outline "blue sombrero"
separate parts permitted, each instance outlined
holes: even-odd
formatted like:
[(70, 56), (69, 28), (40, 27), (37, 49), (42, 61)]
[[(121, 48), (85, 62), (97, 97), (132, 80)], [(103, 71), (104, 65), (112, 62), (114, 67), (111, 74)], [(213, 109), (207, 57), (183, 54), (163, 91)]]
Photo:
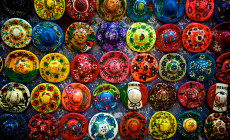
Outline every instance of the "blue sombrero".
[(36, 25), (33, 29), (32, 34), (32, 39), (34, 46), (38, 49), (43, 52), (51, 52), (56, 51), (62, 46), (64, 39), (64, 37), (62, 29), (55, 23), (47, 21), (43, 22), (41, 22)]
[(214, 13), (216, 18), (221, 22), (230, 22), (230, 0), (215, 0), (215, 6)]
[(172, 23), (176, 22), (184, 15), (186, 0), (153, 0), (154, 7), (154, 13), (157, 18), (161, 21), (167, 23)]

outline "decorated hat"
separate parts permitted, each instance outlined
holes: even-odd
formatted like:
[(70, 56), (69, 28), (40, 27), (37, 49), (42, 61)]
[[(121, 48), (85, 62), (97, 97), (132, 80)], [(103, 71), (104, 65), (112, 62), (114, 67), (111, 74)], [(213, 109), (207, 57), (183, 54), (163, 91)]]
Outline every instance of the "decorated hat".
[(136, 22), (131, 25), (127, 31), (126, 36), (126, 42), (130, 49), (137, 52), (146, 52), (150, 51), (151, 48), (153, 48), (156, 40), (156, 35), (155, 31), (153, 27), (145, 23), (140, 22)]
[(152, 0), (127, 0), (127, 15), (133, 20), (137, 22), (140, 22), (148, 20), (152, 15), (153, 11), (153, 4)]
[(31, 93), (31, 104), (33, 108), (37, 111), (44, 113), (49, 113), (55, 111), (58, 107), (60, 103), (61, 99), (61, 96), (60, 91), (57, 86), (54, 85), (49, 83), (43, 83), (36, 86)]
[(88, 128), (88, 123), (87, 119), (83, 115), (76, 113), (69, 113), (62, 117), (59, 123), (59, 130), (63, 138), (67, 140), (78, 140), (83, 138), (87, 132)]
[(66, 10), (70, 17), (78, 21), (87, 21), (91, 18), (92, 18), (93, 15), (95, 10), (96, 4), (95, 0), (66, 0)]
[(149, 96), (147, 87), (143, 84), (139, 82), (130, 82), (124, 86), (121, 92), (120, 97), (122, 102), (125, 107), (131, 110), (136, 110), (140, 109), (146, 104), (148, 100), (148, 96)]
[(2, 71), (4, 63), (1, 56), (0, 57), (0, 73)]
[(128, 57), (123, 53), (119, 51), (111, 51), (109, 52), (108, 52), (102, 56), (99, 63), (100, 65), (100, 74), (103, 79), (109, 82), (114, 83), (118, 83), (122, 81), (128, 76), (129, 72), (130, 63)]
[(228, 53), (225, 53), (218, 57), (216, 61), (216, 69), (215, 74), (219, 81), (220, 80), (222, 82), (229, 84), (230, 84), (230, 52), (226, 52)]
[(62, 46), (64, 39), (64, 37), (62, 29), (55, 23), (47, 21), (45, 21), (37, 24), (33, 29), (32, 36), (32, 40), (35, 47), (39, 50), (43, 52), (51, 52), (56, 51)]
[(164, 111), (158, 111), (151, 117), (149, 125), (149, 129), (151, 136), (155, 139), (168, 139), (172, 137), (176, 132), (177, 128), (177, 123), (176, 119), (170, 112)]
[(186, 71), (186, 62), (184, 58), (180, 55), (176, 53), (167, 53), (169, 54), (165, 54), (161, 59), (159, 63), (159, 74), (162, 79), (171, 82), (173, 82), (181, 80), (185, 75)]
[(131, 63), (131, 66), (130, 71), (132, 76), (134, 80), (141, 82), (149, 82), (156, 78), (156, 77), (158, 73), (158, 63), (155, 57), (149, 54), (143, 53), (136, 55), (133, 59)]
[(22, 48), (26, 46), (30, 43), (31, 39), (32, 29), (31, 25), (26, 21), (22, 19), (18, 18), (10, 18), (12, 19), (8, 19), (2, 26), (1, 31), (1, 35), (2, 39), (5, 43), (7, 45), (10, 47), (15, 48)]
[(98, 15), (102, 18), (107, 21), (117, 21), (121, 19), (124, 15), (126, 12), (127, 5), (126, 0), (97, 0), (96, 3), (96, 7)]
[(215, 26), (212, 30), (212, 40), (210, 46), (211, 49), (216, 52), (220, 54), (227, 53), (225, 52), (230, 52), (230, 47), (229, 49), (230, 43), (230, 22), (226, 22), (228, 23), (221, 23)]
[(212, 14), (214, 9), (214, 1), (212, 0), (187, 0), (185, 8), (186, 13), (189, 18), (195, 21), (204, 21), (211, 17)]
[(175, 88), (171, 85), (166, 83), (160, 82), (153, 85), (150, 91), (150, 97), (149, 99), (151, 104), (154, 109), (159, 110), (167, 110), (169, 109), (175, 104), (177, 97)]
[(182, 35), (182, 39), (183, 45), (188, 51), (195, 53), (204, 51), (210, 45), (212, 38), (212, 34), (208, 26), (198, 23), (190, 23), (184, 30)]
[(40, 18), (44, 20), (57, 20), (61, 18), (64, 14), (65, 10), (65, 0), (34, 0), (34, 5), (35, 11)]
[(58, 83), (65, 80), (68, 77), (70, 69), (70, 65), (68, 59), (63, 55), (59, 53), (50, 53), (46, 55), (42, 58), (40, 65), (40, 74), (42, 78), (48, 82), (57, 83)]
[(215, 8), (214, 12), (215, 16), (219, 21), (224, 22), (230, 22), (230, 18), (229, 14), (230, 10), (230, 0), (215, 0)]
[(27, 123), (24, 117), (20, 114), (4, 114), (0, 116), (0, 130), (1, 138), (3, 139), (7, 139), (11, 140), (16, 139), (20, 140), (24, 139), (25, 136), (27, 132)]
[(83, 54), (79, 54), (74, 57), (71, 63), (70, 70), (72, 77), (77, 81), (83, 83), (88, 83), (94, 80), (98, 76), (99, 72), (99, 64), (96, 58), (96, 57), (91, 54), (87, 54), (85, 53)]
[(95, 140), (102, 139), (110, 140), (114, 139), (118, 132), (118, 124), (115, 118), (111, 114), (105, 113), (100, 113), (96, 114), (91, 118), (88, 129), (89, 134), (91, 138), (91, 139)]
[(177, 94), (178, 100), (183, 107), (190, 108), (196, 108), (202, 104), (205, 98), (205, 90), (204, 86), (200, 83), (195, 81), (189, 81), (181, 85), (177, 92)]
[(89, 51), (93, 47), (96, 37), (93, 29), (92, 26), (91, 26), (86, 23), (80, 22), (76, 22), (72, 24), (71, 24), (68, 28), (65, 35), (65, 43), (69, 49), (78, 53), (81, 53)]
[(94, 107), (95, 106), (99, 111), (108, 112), (115, 109), (118, 105), (120, 101), (120, 93), (118, 89), (114, 85), (108, 84), (104, 84), (100, 85), (94, 90), (92, 95)]
[(82, 112), (86, 110), (89, 106), (91, 101), (91, 97), (90, 90), (84, 85), (80, 83), (72, 83), (65, 87), (65, 88), (62, 93), (62, 104), (65, 109), (69, 111)]
[(22, 112), (29, 106), (30, 98), (30, 92), (28, 88), (24, 85), (19, 83), (12, 82), (3, 86), (3, 87), (0, 91), (0, 99), (1, 97), (0, 103), (0, 107), (4, 110), (9, 112), (16, 113)]
[(145, 117), (140, 113), (136, 112), (129, 112), (125, 114), (121, 119), (119, 127), (120, 133), (122, 137), (128, 140), (136, 140), (143, 139), (147, 132), (147, 121)]
[(205, 120), (204, 127), (204, 131), (206, 138), (211, 140), (212, 139), (220, 139), (227, 140), (229, 139), (230, 127), (229, 128), (230, 122), (230, 118), (226, 115), (222, 113), (213, 113), (208, 116), (209, 117)]
[(102, 47), (103, 50), (108, 51), (115, 51), (119, 50), (124, 46), (126, 38), (126, 29), (121, 25), (117, 22), (105, 22), (98, 28), (97, 33), (97, 41), (98, 45)]
[(216, 68), (216, 64), (213, 58), (209, 55), (205, 53), (200, 53), (193, 55), (190, 59), (187, 66), (187, 73), (189, 77), (193, 80), (200, 81), (206, 81), (212, 78), (214, 75)]
[(40, 113), (35, 115), (29, 120), (28, 126), (28, 130), (27, 132), (28, 134), (30, 139), (38, 139), (51, 140), (56, 138), (58, 131), (58, 123), (54, 116), (53, 116), (49, 114)]
[(177, 126), (177, 131), (182, 137), (186, 139), (190, 139), (198, 137), (203, 129), (203, 123), (201, 115), (195, 112), (191, 111), (187, 111), (179, 115), (177, 119), (177, 123), (178, 127)]
[(6, 74), (10, 79), (12, 81), (20, 83), (26, 83), (30, 82), (35, 79), (39, 71), (39, 61), (37, 57), (31, 52), (23, 50), (17, 50), (8, 54), (8, 55), (5, 60), (5, 69), (4, 69)]
[(167, 53), (168, 52), (173, 52), (175, 51), (181, 46), (182, 42), (182, 32), (180, 28), (174, 24), (167, 24), (163, 25), (157, 30), (156, 35), (156, 44), (158, 48), (162, 51)]
[(153, 8), (155, 16), (161, 21), (167, 23), (172, 23), (176, 22), (180, 20), (184, 14), (184, 11), (186, 0), (154, 0), (153, 3), (154, 7)]
[(229, 104), (229, 98), (230, 86), (227, 84), (219, 83), (215, 83), (217, 84), (213, 84), (209, 89), (207, 95), (207, 102), (209, 107), (214, 111), (219, 112), (223, 112), (227, 111), (228, 107), (229, 107), (228, 102)]

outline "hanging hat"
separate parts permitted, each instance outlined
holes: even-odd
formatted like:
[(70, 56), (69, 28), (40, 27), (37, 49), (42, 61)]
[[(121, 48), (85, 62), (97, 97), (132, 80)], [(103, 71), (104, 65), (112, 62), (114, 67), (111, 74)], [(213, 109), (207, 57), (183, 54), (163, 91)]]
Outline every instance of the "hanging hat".
[(47, 21), (43, 22), (41, 22), (36, 25), (33, 29), (32, 36), (32, 40), (35, 47), (39, 50), (43, 52), (51, 52), (56, 51), (62, 46), (64, 39), (64, 37), (62, 29), (55, 23)]
[(76, 23), (71, 24), (68, 28), (65, 35), (65, 42), (68, 48), (78, 53), (81, 53), (89, 51), (93, 47), (96, 37), (94, 33), (94, 31), (92, 27), (86, 23), (78, 22), (74, 22)]
[(230, 10), (230, 0), (215, 0), (215, 8), (214, 13), (216, 18), (221, 22), (230, 22), (230, 14), (229, 16)]
[(159, 63), (159, 74), (162, 79), (171, 82), (175, 82), (180, 80), (185, 76), (186, 70), (186, 62), (184, 58), (180, 55), (176, 53), (167, 53), (169, 54), (165, 54), (161, 59)]
[(81, 21), (87, 21), (91, 18), (92, 18), (93, 15), (95, 10), (96, 4), (95, 0), (66, 0), (66, 10), (70, 17), (74, 19), (74, 20)]
[(208, 116), (209, 117), (205, 120), (204, 127), (204, 131), (206, 138), (211, 140), (214, 139), (218, 139), (229, 140), (230, 126), (229, 128), (230, 121), (230, 117), (227, 116), (227, 115), (220, 113), (213, 113)]
[(184, 14), (184, 12), (186, 0), (154, 0), (153, 2), (154, 8), (153, 6), (155, 16), (161, 21), (167, 23), (172, 23), (176, 22), (180, 20)]
[(140, 113), (136, 112), (128, 112), (122, 117), (120, 123), (119, 128), (121, 135), (124, 139), (131, 140), (136, 140), (143, 139), (147, 132), (147, 121), (145, 117)]
[(90, 90), (84, 85), (80, 83), (72, 83), (65, 87), (65, 88), (62, 93), (62, 104), (64, 108), (68, 111), (82, 112), (86, 110), (89, 106), (91, 101), (91, 97)]
[(184, 30), (182, 35), (182, 39), (183, 45), (189, 52), (191, 52), (195, 53), (204, 51), (210, 44), (212, 39), (212, 35), (210, 29), (209, 30), (208, 26), (200, 24), (201, 23), (190, 23)]
[(88, 129), (88, 131), (91, 138), (91, 139), (95, 140), (102, 139), (111, 140), (115, 138), (118, 132), (118, 124), (115, 118), (111, 114), (105, 113), (99, 113), (95, 115), (91, 118)]
[(148, 20), (152, 15), (153, 11), (153, 4), (152, 0), (127, 0), (127, 15), (133, 20), (137, 22), (140, 22)]
[(180, 135), (185, 139), (193, 139), (198, 137), (203, 129), (203, 123), (201, 115), (195, 112), (191, 111), (187, 111), (179, 115), (179, 117), (177, 119), (177, 126), (178, 124), (177, 130)]
[(215, 74), (219, 81), (220, 80), (222, 82), (229, 84), (230, 84), (230, 52), (226, 52), (228, 53), (225, 53), (218, 57), (216, 61), (216, 69)]
[(126, 0), (97, 0), (96, 3), (96, 7), (98, 15), (102, 18), (107, 21), (117, 21), (121, 19), (124, 15), (126, 12), (127, 5)]
[(185, 8), (186, 13), (189, 18), (195, 21), (204, 21), (210, 18), (213, 12), (214, 8), (214, 1), (212, 0), (187, 0)]
[(67, 140), (78, 140), (83, 138), (87, 132), (88, 128), (88, 123), (87, 119), (83, 115), (76, 113), (69, 113), (62, 117), (59, 123), (59, 130), (63, 138)]
[(130, 82), (124, 86), (121, 92), (120, 97), (122, 102), (125, 107), (131, 110), (136, 110), (140, 109), (146, 104), (148, 100), (148, 96), (149, 96), (147, 87), (143, 84), (139, 82)]
[(2, 71), (4, 63), (1, 56), (0, 57), (0, 73)]
[(70, 69), (72, 77), (77, 81), (83, 83), (88, 83), (93, 81), (98, 76), (99, 72), (99, 64), (96, 58), (96, 57), (91, 54), (87, 54), (85, 53), (83, 54), (79, 54), (74, 57), (71, 63)]
[(227, 53), (225, 52), (230, 52), (230, 47), (229, 49), (230, 43), (230, 22), (226, 23), (221, 23), (215, 26), (212, 30), (212, 40), (210, 46), (211, 49), (216, 52), (220, 54)]
[(158, 48), (162, 51), (167, 53), (169, 52), (173, 52), (177, 50), (181, 46), (182, 42), (182, 32), (180, 28), (174, 24), (167, 24), (163, 25), (157, 30), (156, 35), (156, 44)]
[(99, 85), (94, 91), (92, 95), (93, 99), (93, 103), (94, 105), (99, 111), (108, 112), (115, 109), (118, 105), (120, 101), (120, 93), (118, 89), (118, 88), (113, 85), (109, 84), (101, 84), (103, 85)]
[(20, 140), (24, 139), (25, 136), (27, 132), (27, 123), (24, 117), (20, 114), (4, 114), (0, 116), (0, 131), (1, 137), (2, 139), (15, 140)]
[(130, 63), (128, 57), (123, 53), (119, 51), (111, 51), (109, 52), (108, 52), (102, 56), (99, 63), (100, 65), (100, 74), (103, 79), (109, 82), (114, 83), (118, 83), (124, 80), (128, 76), (129, 72)]
[(57, 86), (54, 85), (49, 83), (43, 83), (36, 86), (31, 93), (31, 104), (33, 108), (37, 111), (44, 113), (49, 113), (55, 111), (58, 107), (60, 103), (61, 99), (61, 96), (60, 91)]
[(195, 81), (191, 81), (187, 82), (181, 85), (179, 89), (178, 90), (177, 94), (178, 100), (183, 107), (190, 108), (196, 108), (202, 104), (205, 98), (205, 90), (204, 86), (200, 83)]
[(176, 132), (177, 127), (177, 123), (176, 119), (170, 112), (164, 111), (158, 111), (151, 117), (149, 125), (149, 129), (151, 136), (155, 139), (168, 139), (172, 137)]
[(51, 140), (56, 138), (58, 131), (58, 123), (54, 116), (53, 116), (49, 114), (40, 113), (35, 115), (29, 120), (28, 127), (28, 134), (30, 139), (38, 139)]
[(97, 41), (98, 45), (102, 47), (103, 50), (108, 51), (115, 51), (119, 50), (124, 46), (126, 38), (126, 30), (121, 24), (120, 26), (118, 22), (105, 22), (98, 28), (97, 33)]
[(26, 46), (30, 43), (31, 39), (32, 28), (30, 24), (26, 21), (22, 19), (16, 18), (10, 18), (12, 19), (8, 19), (2, 26), (1, 31), (2, 34), (1, 35), (2, 39), (5, 43), (7, 45), (10, 47), (15, 48), (22, 48)]
[(192, 80), (201, 81), (206, 81), (210, 79), (214, 76), (216, 68), (216, 64), (213, 58), (209, 55), (205, 53), (200, 53), (193, 55), (190, 59), (187, 66), (187, 71), (188, 75)]
[(64, 14), (65, 10), (65, 0), (34, 0), (34, 5), (35, 11), (40, 18), (44, 20), (57, 20), (61, 18)]
[(10, 79), (12, 81), (20, 83), (26, 83), (30, 82), (35, 79), (39, 71), (39, 61), (37, 57), (31, 52), (23, 50), (17, 50), (8, 54), (8, 55), (5, 60), (5, 69), (4, 69), (6, 74)]
[(230, 86), (228, 84), (218, 83), (214, 84), (209, 88), (207, 95), (207, 102), (209, 107), (214, 111), (219, 112), (223, 112), (227, 111), (227, 110), (230, 106), (228, 104), (230, 101), (229, 102)]
[(156, 35), (155, 31), (153, 27), (145, 23), (139, 22), (135, 22), (137, 23), (132, 24), (127, 31), (126, 36), (126, 42), (130, 49), (137, 52), (146, 52), (150, 51), (151, 48), (153, 48), (156, 40)]
[(169, 109), (175, 104), (177, 96), (176, 97), (176, 92), (175, 88), (171, 85), (166, 83), (160, 82), (153, 85), (150, 91), (150, 97), (149, 99), (152, 106), (155, 110), (167, 110)]
[(67, 78), (69, 74), (70, 66), (68, 59), (63, 55), (59, 53), (50, 53), (46, 55), (42, 58), (40, 65), (40, 74), (43, 79), (49, 82), (56, 83), (62, 82), (63, 81)]
[(132, 76), (134, 80), (141, 82), (149, 82), (155, 79), (158, 73), (158, 63), (155, 57), (149, 54), (143, 53), (136, 55), (133, 59), (131, 63), (131, 69), (130, 71)]
[(7, 84), (0, 90), (0, 99), (1, 97), (0, 103), (0, 107), (4, 110), (9, 112), (16, 113), (22, 112), (29, 106), (30, 98), (30, 92), (28, 88), (24, 85), (19, 83), (12, 82)]

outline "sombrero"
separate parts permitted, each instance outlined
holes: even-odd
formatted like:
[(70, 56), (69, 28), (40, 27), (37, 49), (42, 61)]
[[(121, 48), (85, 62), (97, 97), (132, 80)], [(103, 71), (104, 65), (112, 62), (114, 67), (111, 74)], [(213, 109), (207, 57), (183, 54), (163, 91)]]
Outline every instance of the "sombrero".
[(129, 69), (130, 63), (128, 57), (123, 53), (119, 51), (110, 51), (102, 56), (99, 62), (100, 66), (100, 74), (103, 79), (109, 82), (114, 83), (118, 83), (122, 81), (127, 77), (129, 73)]
[(96, 7), (96, 4), (95, 0), (66, 0), (66, 10), (70, 17), (78, 21), (87, 21), (91, 18), (92, 18), (93, 15)]
[(228, 53), (225, 53), (220, 56), (216, 59), (216, 69), (215, 74), (218, 79), (219, 80), (224, 83), (230, 84), (230, 52), (226, 52)]
[(87, 132), (88, 128), (88, 123), (87, 119), (83, 115), (76, 113), (69, 113), (62, 117), (59, 123), (59, 130), (61, 134), (64, 139), (73, 140), (78, 140), (83, 138)]
[(132, 76), (134, 80), (141, 82), (149, 82), (155, 79), (158, 73), (158, 63), (155, 57), (149, 54), (143, 53), (136, 55), (133, 59), (131, 63), (131, 66), (130, 71)]
[(190, 81), (181, 85), (177, 92), (177, 94), (178, 100), (183, 107), (190, 108), (196, 108), (202, 104), (205, 98), (205, 90), (204, 86), (200, 83), (195, 81)]
[(72, 77), (77, 81), (83, 83), (88, 83), (93, 81), (98, 76), (99, 72), (99, 64), (96, 58), (96, 57), (91, 54), (87, 54), (85, 53), (83, 54), (79, 54), (74, 57), (71, 63), (70, 70)]
[(30, 82), (35, 79), (39, 71), (39, 61), (37, 57), (31, 52), (23, 50), (17, 50), (8, 54), (8, 55), (5, 60), (5, 71), (6, 75), (11, 79), (9, 80), (20, 83), (26, 83)]
[(46, 55), (42, 58), (40, 65), (40, 74), (43, 79), (49, 82), (56, 83), (58, 83), (65, 80), (68, 77), (70, 69), (70, 65), (68, 59), (63, 55), (59, 53), (50, 53)]
[(124, 46), (126, 38), (126, 29), (121, 25), (117, 22), (105, 22), (98, 28), (96, 37), (98, 45), (104, 50), (107, 51), (115, 51), (119, 50)]
[(91, 118), (91, 119), (89, 123), (88, 131), (91, 138), (91, 139), (95, 140), (102, 139), (111, 140), (115, 138), (118, 132), (118, 124), (115, 118), (111, 115), (107, 113), (99, 113), (95, 115)]
[(36, 86), (31, 93), (31, 97), (30, 98), (32, 107), (37, 111), (44, 113), (49, 113), (55, 111), (58, 107), (60, 103), (61, 99), (61, 96), (60, 91), (57, 86), (54, 85), (49, 83), (43, 83)]
[(22, 112), (29, 106), (30, 98), (30, 92), (28, 88), (24, 85), (19, 83), (12, 82), (3, 86), (1, 90), (0, 91), (0, 99), (1, 97), (0, 103), (0, 107), (4, 110), (9, 112), (16, 113)]
[(69, 111), (82, 112), (86, 110), (89, 106), (91, 101), (91, 97), (90, 90), (84, 85), (80, 83), (72, 83), (65, 87), (62, 93), (62, 104), (65, 109)]
[(221, 22), (230, 22), (230, 14), (229, 16), (230, 9), (229, 11), (230, 7), (230, 0), (215, 0), (215, 6), (214, 13), (216, 18)]
[(149, 99), (151, 104), (154, 109), (159, 110), (167, 110), (169, 109), (175, 104), (177, 97), (175, 88), (171, 85), (166, 83), (160, 82), (153, 85), (150, 91), (150, 97)]
[(36, 25), (33, 29), (32, 34), (32, 40), (35, 47), (39, 50), (43, 52), (51, 52), (56, 51), (62, 46), (64, 39), (64, 37), (62, 29), (55, 23), (47, 21), (43, 22), (41, 22)]
[(2, 26), (1, 31), (1, 35), (2, 39), (5, 43), (7, 45), (10, 47), (15, 48), (22, 48), (26, 46), (30, 43), (31, 39), (32, 28), (30, 24), (26, 21), (22, 19), (18, 18), (10, 18), (12, 19), (8, 19)]
[(64, 14), (65, 10), (65, 0), (34, 0), (34, 7), (35, 11), (40, 18), (44, 20), (57, 20), (61, 18)]
[(216, 64), (213, 58), (209, 55), (205, 53), (200, 53), (193, 55), (190, 59), (187, 66), (187, 73), (189, 77), (193, 80), (200, 81), (206, 81), (210, 79), (214, 76), (216, 68)]
[(1, 56), (0, 57), (0, 73), (2, 71), (4, 63)]
[(76, 23), (71, 24), (68, 28), (65, 35), (65, 43), (69, 49), (70, 49), (78, 53), (86, 52), (90, 50), (93, 47), (96, 37), (93, 30), (92, 26), (91, 26), (86, 23), (78, 22), (74, 22)]
[(130, 82), (124, 86), (121, 92), (120, 97), (122, 102), (125, 107), (131, 110), (136, 110), (140, 109), (146, 104), (148, 100), (148, 96), (149, 96), (147, 87), (143, 84), (139, 82)]

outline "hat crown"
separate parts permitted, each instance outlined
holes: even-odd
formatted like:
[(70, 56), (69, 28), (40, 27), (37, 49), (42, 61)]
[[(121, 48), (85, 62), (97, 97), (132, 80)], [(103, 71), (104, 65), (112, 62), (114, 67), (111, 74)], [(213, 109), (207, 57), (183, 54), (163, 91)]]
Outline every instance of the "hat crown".
[(101, 102), (105, 105), (110, 105), (108, 104), (112, 103), (114, 97), (112, 93), (107, 91), (103, 92), (99, 95), (99, 98), (100, 102)]
[(18, 73), (25, 74), (29, 73), (32, 69), (30, 65), (30, 60), (26, 59), (27, 58), (23, 58), (18, 60), (17, 61), (15, 65), (15, 71)]
[(17, 105), (20, 101), (22, 97), (22, 91), (18, 89), (14, 88), (11, 88), (10, 92), (9, 90), (7, 95), (6, 98), (7, 102), (13, 105)]
[(5, 132), (6, 135), (14, 135), (18, 129), (18, 123), (16, 121), (12, 120), (7, 120), (3, 123), (4, 127), (3, 132)]
[(216, 102), (219, 104), (225, 104), (227, 101), (227, 94), (225, 92), (221, 91), (217, 93), (216, 92), (215, 101)]
[(53, 29), (54, 28), (47, 27), (49, 28), (43, 29), (43, 30), (41, 38), (42, 42), (46, 45), (52, 45), (54, 43), (56, 34), (55, 33)]
[(42, 104), (46, 105), (50, 103), (51, 101), (51, 93), (49, 92), (43, 92), (40, 97), (40, 100)]
[(213, 125), (212, 125), (214, 132), (213, 131), (214, 135), (215, 136), (217, 137), (215, 138), (223, 137), (221, 136), (225, 135), (226, 131), (226, 125), (224, 121), (219, 119), (217, 119), (213, 121)]
[(140, 90), (136, 89), (131, 89), (128, 93), (128, 97), (131, 102), (134, 103), (139, 103), (140, 102), (142, 98), (142, 94), (141, 94)]
[(188, 88), (185, 93), (186, 93), (189, 100), (193, 101), (197, 100), (198, 96), (198, 92), (199, 93), (196, 88)]
[(117, 60), (112, 60), (109, 64), (109, 70), (111, 70), (111, 72), (115, 74), (118, 73), (122, 70), (121, 65)]
[(166, 0), (165, 2), (164, 0), (163, 8), (164, 6), (163, 11), (167, 16), (171, 16), (176, 14), (178, 9), (178, 3), (174, 0)]
[(169, 61), (167, 63), (167, 69), (169, 72), (174, 74), (175, 72), (176, 74), (179, 68), (179, 65), (177, 61), (173, 60)]
[(103, 121), (103, 123), (102, 121), (99, 125), (99, 132), (98, 130), (99, 134), (103, 135), (107, 134), (107, 133), (109, 129), (109, 127), (107, 123)]
[(184, 128), (186, 132), (194, 132), (197, 128), (197, 124), (196, 120), (195, 120), (192, 118), (188, 118), (184, 120), (183, 124), (183, 128)]
[(134, 6), (135, 13), (136, 12), (139, 14), (143, 14), (147, 11), (146, 2), (145, 0), (136, 0)]
[(205, 60), (201, 59), (202, 60), (199, 60), (195, 63), (197, 63), (195, 68), (197, 73), (202, 74), (208, 73), (208, 64)]
[(52, 61), (48, 66), (48, 70), (49, 68), (50, 73), (55, 74), (59, 74), (61, 71), (61, 63), (60, 62), (55, 60), (56, 61)]
[(108, 28), (105, 33), (105, 37), (109, 43), (113, 43), (113, 44), (116, 42), (113, 42), (118, 40), (118, 38), (119, 34), (117, 29), (112, 28)]
[(83, 94), (81, 90), (77, 89), (76, 88), (72, 95), (72, 98), (74, 102), (79, 103), (83, 100)]
[(44, 3), (45, 1), (45, 5), (47, 9), (53, 9), (56, 4), (56, 0), (45, 0)]
[(131, 119), (128, 123), (128, 129), (133, 133), (135, 133), (139, 131), (139, 124), (140, 122), (136, 119), (135, 118)]
[(117, 10), (118, 5), (117, 0), (107, 0), (106, 7), (107, 5), (107, 10), (110, 12), (115, 12), (116, 8)]
[(160, 125), (160, 131), (165, 132), (167, 132), (170, 128), (170, 124), (169, 120), (165, 119), (159, 119), (158, 121)]
[(87, 10), (89, 5), (88, 0), (74, 0), (73, 4), (73, 8), (77, 11), (84, 12)]

